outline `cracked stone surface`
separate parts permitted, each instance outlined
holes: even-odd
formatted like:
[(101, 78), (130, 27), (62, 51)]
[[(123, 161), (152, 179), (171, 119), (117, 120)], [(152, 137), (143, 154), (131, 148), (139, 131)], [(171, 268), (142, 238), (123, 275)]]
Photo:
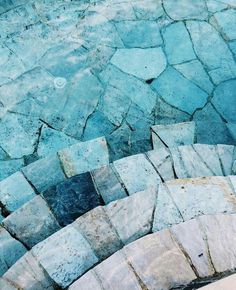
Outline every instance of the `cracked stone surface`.
[(2, 179), (25, 165), (21, 160), (26, 159), (44, 157), (79, 141), (86, 141), (103, 136), (107, 138), (112, 161), (133, 154), (150, 150), (151, 146), (148, 134), (143, 134), (153, 125), (168, 124), (201, 118), (197, 125), (196, 138), (203, 143), (236, 144), (235, 130), (231, 131), (235, 122), (235, 86), (236, 68), (235, 1), (198, 0), (200, 1), (177, 0), (117, 1), (99, 0), (79, 2), (63, 0), (27, 1), (14, 0), (0, 2), (0, 118), (0, 148), (4, 153), (1, 157), (0, 166), (5, 173), (0, 174)]

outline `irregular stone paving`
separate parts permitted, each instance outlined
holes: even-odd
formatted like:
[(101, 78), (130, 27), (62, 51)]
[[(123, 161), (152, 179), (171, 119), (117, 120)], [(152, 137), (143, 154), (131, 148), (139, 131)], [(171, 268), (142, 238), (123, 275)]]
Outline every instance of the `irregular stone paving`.
[[(158, 201), (158, 211), (154, 216), (154, 227), (158, 230), (165, 227), (174, 222), (179, 222), (183, 220), (183, 213), (188, 219), (195, 210), (198, 215), (198, 203), (202, 202), (204, 207), (205, 199), (201, 200), (198, 194), (199, 189), (209, 188), (211, 203), (206, 205), (210, 210), (210, 205), (213, 211), (215, 207), (220, 209), (220, 204), (224, 209), (225, 203), (218, 204), (218, 198), (221, 198), (222, 191), (219, 185), (229, 187), (225, 180), (217, 179), (213, 182), (201, 180), (201, 184), (197, 187), (188, 183), (180, 188), (175, 178), (203, 177), (216, 175), (220, 176), (234, 174), (235, 148), (229, 145), (208, 145), (196, 144), (176, 147), (170, 149), (166, 148), (150, 151), (146, 153), (124, 158), (89, 172), (82, 173), (69, 178), (64, 177), (63, 181), (56, 179), (52, 182), (52, 175), (48, 175), (48, 169), (47, 158), (37, 161), (29, 165), (30, 169), (34, 164), (41, 164), (44, 159), (46, 163), (44, 174), (45, 178), (41, 183), (46, 190), (38, 188), (35, 192), (30, 185), (38, 186), (34, 182), (37, 173), (43, 174), (39, 166), (34, 166), (35, 172), (28, 170), (26, 166), (22, 172), (31, 172), (32, 179), (28, 176), (30, 183), (27, 182), (22, 173), (17, 173), (1, 182), (0, 184), (6, 184), (3, 188), (1, 201), (4, 211), (1, 224), (12, 236), (9, 242), (2, 245), (5, 252), (13, 250), (16, 240), (21, 242), (23, 247), (29, 249), (63, 227), (71, 223), (80, 216), (100, 205), (107, 204), (111, 202), (150, 188), (159, 188)], [(80, 171), (76, 173), (83, 172), (84, 164), (90, 164), (89, 162), (79, 163), (75, 154), (71, 164), (80, 164)], [(9, 267), (17, 260), (19, 256), (13, 261), (4, 254), (2, 258)], [(128, 241), (132, 237), (123, 232), (121, 241)], [(23, 200), (27, 188), (31, 189), (32, 195)], [(120, 221), (109, 217), (118, 228), (121, 226)], [(100, 160), (106, 160), (106, 150), (103, 155), (99, 156)], [(176, 206), (185, 209), (181, 216)], [(74, 155), (77, 144), (70, 147)], [(145, 213), (141, 207), (140, 212), (145, 217), (149, 212)], [(236, 187), (236, 182), (232, 178), (232, 186)], [(22, 187), (22, 178), (27, 186)], [(162, 187), (162, 181), (166, 181), (166, 185)], [(192, 199), (187, 195), (190, 190)], [(119, 205), (114, 210), (119, 212)], [(178, 199), (181, 194), (184, 200)], [(230, 189), (227, 194), (231, 198)], [(14, 178), (17, 174), (21, 179)], [(5, 265), (1, 271), (5, 272)], [(196, 194), (198, 198), (195, 202)], [(38, 191), (42, 193), (37, 195)]]
[[(11, 267), (3, 276), (0, 283), (9, 283), (23, 289), (53, 289), (58, 285), (63, 289), (73, 283), (68, 289), (156, 289), (171, 289), (197, 283), (202, 279), (209, 278), (213, 280), (215, 275), (227, 273), (234, 271), (236, 266), (235, 235), (236, 214), (216, 213), (207, 214), (197, 216), (193, 215), (191, 219), (155, 233), (151, 234), (152, 221), (151, 223), (152, 212), (155, 208), (155, 198), (156, 194), (153, 189), (116, 202), (117, 206), (123, 201), (123, 210), (127, 212), (127, 219), (132, 212), (131, 218), (132, 224), (122, 221), (123, 213), (116, 211), (115, 215), (120, 216), (120, 223), (124, 228), (116, 226), (111, 218), (114, 214), (115, 203), (103, 208), (99, 207), (58, 232), (36, 246)], [(138, 197), (141, 207), (144, 200), (150, 200), (143, 205), (150, 213), (144, 218), (140, 213), (134, 196)], [(122, 239), (122, 233), (128, 233), (132, 237), (129, 241)], [(84, 222), (91, 222), (91, 227), (83, 226)], [(104, 247), (104, 240), (109, 247)], [(53, 255), (56, 259), (49, 259)], [(106, 257), (110, 258), (102, 262)], [(137, 234), (133, 235), (134, 230)], [(129, 201), (124, 204), (125, 200)]]
[(64, 0), (14, 0), (0, 2), (0, 175), (1, 180), (39, 157), (44, 157), (54, 150), (58, 150), (81, 141), (85, 141), (103, 136), (107, 137), (112, 160), (150, 150), (149, 128), (155, 124), (168, 124), (192, 120), (196, 121), (197, 139), (199, 143), (236, 144), (236, 100), (235, 96), (236, 82), (236, 35), (235, 31), (236, 7), (235, 0), (188, 0), (91, 0), (72, 1)]

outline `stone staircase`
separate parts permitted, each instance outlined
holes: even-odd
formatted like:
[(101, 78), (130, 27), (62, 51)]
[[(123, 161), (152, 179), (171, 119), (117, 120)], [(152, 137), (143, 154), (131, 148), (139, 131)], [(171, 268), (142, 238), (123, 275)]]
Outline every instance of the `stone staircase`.
[(192, 290), (200, 288), (208, 290), (236, 290), (236, 254), (235, 250), (236, 234), (236, 67), (235, 0), (42, 0), (2, 0), (0, 4), (0, 224), (0, 290), (134, 290)]

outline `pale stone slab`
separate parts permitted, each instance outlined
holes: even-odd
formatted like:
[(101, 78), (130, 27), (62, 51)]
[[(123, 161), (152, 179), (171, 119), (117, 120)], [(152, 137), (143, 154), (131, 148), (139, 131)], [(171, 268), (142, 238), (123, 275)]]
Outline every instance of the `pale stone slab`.
[(26, 245), (30, 248), (39, 242), (43, 240), (55, 232), (60, 229), (60, 227), (57, 221), (51, 212), (46, 202), (42, 198), (41, 196), (37, 196), (17, 210), (5, 219), (4, 218), (3, 224), (10, 233), (16, 237)]
[(188, 175), (187, 171), (182, 160), (180, 152), (178, 147), (174, 147), (169, 149), (170, 150), (173, 162), (175, 173), (178, 179), (179, 178), (186, 178)]
[(2, 278), (0, 278), (0, 289), (5, 290), (17, 290), (17, 288), (12, 284), (8, 281)]
[(197, 219), (193, 219), (184, 223), (181, 223), (172, 227), (170, 230), (174, 238), (181, 247), (187, 254), (190, 258), (192, 263), (197, 271), (198, 275), (202, 278), (211, 276), (215, 274), (215, 271), (210, 259), (207, 244), (205, 240), (205, 235), (200, 226)]
[(164, 231), (147, 236), (128, 245), (124, 248), (124, 252), (137, 274), (149, 290), (164, 289), (170, 289), (179, 286), (186, 285), (197, 277), (191, 268), (186, 258), (172, 238), (168, 230), (162, 230)]
[(116, 232), (108, 218), (103, 208), (101, 206), (92, 210), (78, 218), (72, 225), (74, 227), (86, 238), (96, 253), (99, 258), (103, 260), (118, 250), (122, 247), (122, 243), (119, 238)]
[(147, 159), (144, 154), (138, 154), (121, 159), (114, 162), (114, 166), (121, 178), (130, 195), (137, 192), (144, 190), (150, 187), (157, 187), (160, 183), (161, 179), (151, 164)]
[(44, 289), (52, 290), (54, 289), (53, 285), (54, 283), (40, 265), (35, 258), (31, 253), (32, 252), (28, 252), (20, 259), (7, 271), (3, 277), (15, 284), (20, 288), (18, 289), (31, 290), (46, 290)]
[(217, 147), (214, 145), (196, 144), (194, 144), (193, 147), (194, 149), (201, 158), (203, 161), (207, 166), (213, 173), (213, 174), (217, 176), (221, 176), (224, 175), (222, 171), (221, 165), (218, 154), (217, 153)]
[(120, 69), (124, 72), (145, 80), (152, 79), (158, 77), (165, 69), (167, 64), (165, 55), (162, 48), (148, 48), (144, 49), (136, 48), (132, 48), (128, 49), (118, 49), (112, 58), (111, 63)]
[(20, 258), (24, 255), (27, 250), (26, 249), (20, 242), (15, 239), (1, 226), (0, 227), (0, 275), (3, 275), (8, 269), (10, 267)]
[(104, 289), (100, 284), (96, 276), (95, 275), (93, 270), (91, 270), (88, 272), (83, 276), (72, 284), (68, 289), (71, 290), (104, 290)]
[(174, 179), (175, 177), (173, 169), (172, 158), (168, 149), (164, 148), (159, 148), (161, 149), (154, 150), (147, 152), (147, 156), (157, 171), (164, 181)]
[(140, 290), (142, 289), (138, 282), (138, 281), (130, 266), (128, 264), (122, 252), (118, 251), (118, 252), (111, 256), (111, 257), (100, 264), (94, 269), (95, 272), (98, 276), (103, 285), (103, 289), (108, 290), (110, 289), (115, 290), (131, 290), (129, 289), (136, 290)]
[(225, 176), (232, 174), (232, 169), (233, 163), (236, 158), (236, 154), (235, 146), (218, 144), (220, 145), (216, 145), (220, 161), (222, 166), (222, 170)]
[(1, 202), (6, 208), (9, 212), (13, 212), (35, 196), (35, 193), (33, 189), (30, 185), (25, 178), (22, 173), (18, 172), (17, 172), (5, 179), (0, 182), (0, 200)]
[(158, 125), (152, 126), (152, 131), (159, 137), (161, 144), (162, 142), (162, 146), (158, 144), (156, 147), (154, 142), (153, 146), (154, 144), (154, 149), (159, 149), (159, 146), (164, 147), (173, 147), (183, 145), (190, 145), (194, 143), (195, 139), (195, 122), (191, 121), (192, 122), (186, 122), (174, 124), (166, 125)]
[(109, 164), (109, 158), (107, 145), (106, 141), (104, 137), (96, 139), (90, 141), (78, 143), (68, 148), (60, 150), (58, 153), (62, 163), (62, 165), (67, 176), (67, 177), (71, 177), (78, 174), (90, 171)]
[(215, 270), (220, 273), (226, 271), (235, 269), (236, 265), (236, 250), (235, 246), (236, 240), (236, 215), (228, 215), (218, 214), (220, 215), (208, 216), (201, 216), (199, 219), (202, 226), (205, 232), (211, 258), (214, 265)]
[(236, 274), (234, 274), (226, 278), (224, 278), (214, 283), (212, 283), (204, 287), (199, 288), (202, 290), (234, 290), (236, 283)]
[(230, 213), (235, 212), (236, 208), (236, 199), (235, 195), (227, 181), (226, 177), (208, 177), (204, 178), (200, 178), (180, 180), (176, 180), (165, 182), (173, 199), (178, 208), (179, 209), (184, 220), (188, 220), (200, 215), (205, 214), (213, 214), (226, 212)]
[(156, 206), (154, 214), (152, 231), (155, 232), (163, 229), (169, 227), (174, 224), (177, 224), (184, 221), (180, 211), (179, 210), (176, 206), (165, 185), (161, 183), (158, 190)]
[[(194, 149), (191, 145), (187, 146), (179, 146), (178, 149), (180, 154), (181, 162), (182, 162), (187, 173), (187, 175), (183, 176), (181, 176), (181, 178), (198, 177), (210, 176), (214, 175), (213, 171), (206, 165), (204, 161)], [(178, 174), (178, 168), (174, 168), (176, 169), (177, 176)]]
[(141, 237), (146, 234), (150, 232), (152, 224), (152, 217), (155, 205), (156, 199), (156, 189), (149, 189), (144, 191), (137, 193), (129, 197), (113, 202), (106, 206), (105, 205), (105, 210), (123, 243), (126, 244)]
[(54, 234), (47, 239), (35, 246), (32, 250), (32, 254), (33, 254), (55, 282), (63, 288), (69, 286), (74, 280), (80, 276), (97, 262), (98, 262), (98, 259), (87, 241), (76, 229), (71, 226), (67, 226)]
[(118, 179), (113, 169), (112, 164), (111, 164), (107, 166), (104, 166), (91, 172), (94, 182), (99, 193), (102, 197), (105, 203), (107, 204), (111, 202), (112, 201), (126, 197), (127, 197), (127, 195), (124, 188)]

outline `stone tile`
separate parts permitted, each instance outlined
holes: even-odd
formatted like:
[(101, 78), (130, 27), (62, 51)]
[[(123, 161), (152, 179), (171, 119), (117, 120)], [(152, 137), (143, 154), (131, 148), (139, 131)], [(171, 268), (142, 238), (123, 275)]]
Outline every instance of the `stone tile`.
[(14, 236), (19, 240), (23, 242), (26, 246), (30, 248), (41, 241), (45, 239), (49, 236), (55, 232), (60, 229), (60, 227), (57, 222), (46, 203), (40, 196), (37, 196), (17, 210), (5, 219), (4, 218), (3, 224), (6, 229)]
[(62, 165), (67, 176), (69, 177), (96, 169), (105, 165), (109, 164), (108, 150), (105, 138), (102, 137), (91, 141), (83, 142), (73, 145), (70, 147), (59, 151), (59, 157), (62, 163)]
[[(194, 47), (196, 53), (200, 60), (204, 63), (206, 67), (209, 71), (209, 73), (215, 84), (218, 84), (223, 81), (230, 79), (236, 76), (236, 65), (233, 59), (233, 57), (227, 45), (219, 35), (217, 31), (209, 24), (205, 22), (189, 21), (187, 23), (187, 28), (190, 32)], [(212, 51), (212, 43), (214, 43), (214, 47), (218, 48)]]
[(231, 290), (233, 285), (235, 285), (235, 283), (236, 275), (234, 274), (228, 277), (220, 279), (219, 281), (211, 283), (206, 286), (201, 288), (203, 290), (217, 290), (222, 289), (227, 290)]
[[(70, 284), (96, 263), (98, 262), (98, 259), (91, 248), (89, 244), (81, 234), (72, 227), (68, 226), (54, 234), (47, 239), (37, 245), (32, 249), (32, 253), (40, 263), (50, 276), (57, 284), (63, 288), (67, 287)], [(50, 258), (53, 256), (53, 259)]]
[(122, 247), (122, 243), (119, 238), (116, 232), (108, 218), (105, 211), (104, 211), (103, 207), (97, 207), (86, 214), (77, 219), (72, 225), (74, 227), (86, 238), (96, 253), (97, 257), (102, 260), (106, 258), (117, 251)]
[(175, 177), (175, 175), (173, 169), (172, 158), (168, 149), (164, 148), (160, 148), (160, 149), (149, 151), (147, 152), (147, 156), (160, 175), (164, 181), (174, 179)]
[(16, 261), (26, 253), (27, 249), (19, 242), (12, 237), (4, 228), (0, 226), (0, 262), (1, 260), (0, 267), (0, 275), (2, 276)]
[(11, 175), (17, 171), (19, 171), (24, 165), (24, 160), (22, 159), (14, 159), (12, 160), (0, 161), (0, 181)]
[(49, 187), (60, 182), (61, 182), (66, 179), (66, 178), (60, 165), (60, 161), (56, 155), (52, 155), (34, 162), (27, 166), (22, 169), (22, 171), (26, 177), (33, 185), (37, 190), (39, 192), (41, 192), (45, 190)]
[[(163, 29), (164, 47), (167, 57), (169, 63), (172, 64), (176, 64), (181, 63), (192, 60), (196, 58), (190, 38), (187, 30), (183, 22), (176, 22), (172, 24), (171, 24)], [(174, 35), (175, 37), (172, 36)]]
[(174, 1), (176, 0), (165, 0), (164, 3), (164, 7), (167, 13), (172, 19), (177, 20), (185, 20), (190, 19), (205, 20), (207, 17), (207, 9), (204, 0), (200, 0), (196, 2), (197, 1), (180, 0)]
[(41, 128), (41, 132), (39, 142), (37, 149), (38, 156), (41, 157), (46, 157), (51, 154), (53, 154), (57, 151), (61, 149), (65, 148), (78, 142), (77, 140), (71, 137), (70, 137), (63, 133), (45, 126), (45, 125)]
[[(151, 114), (152, 111), (156, 104), (157, 95), (150, 87), (149, 85), (138, 79), (133, 76), (125, 74), (113, 65), (109, 64), (104, 71), (101, 72), (99, 76), (103, 82), (118, 89), (126, 96), (135, 104), (146, 114)], [(145, 95), (145, 98), (142, 97)]]
[(116, 170), (124, 184), (130, 195), (136, 192), (144, 190), (151, 187), (156, 187), (160, 184), (161, 180), (154, 168), (151, 164), (143, 154), (138, 154), (140, 155), (135, 155), (131, 156), (118, 160), (113, 163)]
[(207, 4), (208, 11), (214, 13), (222, 10), (227, 8), (228, 7), (226, 3), (220, 2), (217, 0), (207, 0), (206, 4)]
[(132, 48), (128, 49), (118, 49), (111, 59), (111, 63), (120, 69), (124, 72), (135, 76), (141, 79), (147, 80), (158, 77), (162, 73), (166, 67), (166, 58), (161, 48), (148, 48), (144, 49), (136, 48)]
[(34, 257), (31, 252), (28, 252), (20, 259), (5, 273), (4, 278), (5, 278), (9, 281), (16, 284), (20, 289), (31, 290), (43, 290), (45, 289), (52, 290), (54, 289), (53, 285), (54, 283)]
[(215, 270), (219, 273), (230, 270), (235, 268), (236, 260), (235, 240), (236, 240), (236, 215), (226, 215), (220, 214), (213, 216), (203, 216), (199, 218), (201, 224), (205, 232), (209, 250), (211, 257), (212, 262), (214, 265)]
[(17, 172), (12, 175), (8, 177), (0, 182), (0, 200), (1, 202), (9, 212), (12, 212), (19, 208), (28, 201), (32, 199), (35, 195), (35, 193), (33, 189), (30, 185), (25, 178), (22, 173), (18, 172)]
[(180, 146), (175, 148), (171, 148), (170, 150), (172, 154), (172, 159), (173, 157), (175, 171), (178, 178), (183, 178), (211, 176), (214, 175), (213, 171), (206, 165), (204, 161), (197, 153), (191, 145), (188, 145), (184, 146)]
[(91, 172), (92, 177), (98, 191), (105, 203), (106, 204), (110, 203), (112, 201), (127, 197), (126, 191), (116, 175), (114, 170), (112, 164), (111, 165), (105, 166), (95, 170)]
[(105, 289), (101, 286), (100, 282), (94, 273), (93, 270), (91, 270), (88, 272), (79, 279), (72, 284), (68, 289), (71, 290), (94, 290), (94, 289), (98, 290), (102, 290)]
[(100, 200), (93, 183), (90, 173), (84, 173), (79, 175), (72, 177), (56, 185), (49, 188), (45, 191), (42, 194), (45, 200), (46, 200), (57, 219), (60, 225), (64, 226), (69, 224), (77, 218), (88, 211), (99, 205), (100, 205)]
[(232, 175), (233, 176), (229, 176), (229, 180), (231, 185), (233, 186), (233, 190), (234, 190), (236, 196), (236, 176)]
[(168, 189), (184, 220), (188, 220), (200, 215), (207, 214), (213, 214), (226, 212), (231, 213), (235, 211), (235, 201), (236, 203), (235, 195), (227, 181), (227, 179), (223, 177), (208, 177), (206, 178), (199, 178), (182, 180), (178, 180), (170, 181), (166, 182)]
[(220, 145), (216, 145), (217, 149), (222, 168), (222, 170), (225, 176), (232, 174), (232, 169), (233, 163), (236, 158), (235, 153), (236, 153), (235, 146), (218, 144)]
[(122, 289), (127, 290), (132, 289), (136, 290), (140, 290), (142, 289), (132, 269), (128, 264), (122, 252), (119, 251), (113, 255), (108, 259), (103, 262), (96, 267), (95, 266), (94, 271), (99, 278), (102, 283), (103, 289), (107, 289), (106, 290), (110, 289), (117, 290)]
[[(236, 97), (234, 92), (236, 88), (236, 80), (230, 80), (219, 85), (214, 92), (213, 98), (212, 98), (211, 102), (223, 117), (225, 119), (229, 122), (235, 123), (236, 121), (236, 109), (235, 107)], [(227, 96), (227, 103), (223, 101), (226, 94)]]
[[(189, 145), (194, 143), (195, 139), (195, 123), (193, 122), (184, 122), (182, 123), (173, 124), (167, 125), (155, 125), (151, 127), (152, 130), (157, 137), (155, 136), (154, 142), (153, 147), (154, 145), (154, 149), (157, 149), (165, 147), (173, 147), (183, 145)], [(154, 137), (154, 135), (151, 136)]]
[(189, 264), (186, 258), (177, 245), (172, 239), (169, 231), (163, 230), (161, 232), (149, 235), (132, 243), (124, 248), (124, 252), (135, 271), (148, 289), (169, 289), (183, 285), (187, 285), (196, 278), (195, 274)]
[(172, 227), (170, 230), (174, 238), (187, 255), (190, 257), (191, 262), (196, 270), (198, 274), (201, 278), (212, 276), (215, 274), (214, 266), (212, 264), (209, 254), (207, 242), (205, 240), (205, 235), (197, 219), (193, 219), (184, 223), (181, 223)]
[(159, 78), (156, 79), (152, 84), (153, 89), (155, 89), (162, 98), (169, 104), (187, 113), (192, 114), (195, 110), (204, 106), (207, 101), (208, 94), (202, 90), (197, 86), (185, 78), (177, 71), (171, 67), (168, 67), (162, 74)]
[(200, 157), (201, 159), (213, 173), (213, 174), (217, 176), (221, 176), (224, 175), (219, 157), (217, 150), (217, 147), (214, 145), (196, 144), (194, 144), (193, 147), (194, 149)]
[(156, 189), (150, 189), (137, 193), (130, 197), (121, 200), (115, 201), (106, 206), (105, 205), (105, 210), (112, 224), (115, 228), (120, 238), (124, 244), (129, 243), (137, 239), (150, 232), (152, 224), (152, 217), (155, 205), (156, 199)]
[(132, 1), (132, 5), (137, 18), (139, 19), (146, 20), (155, 20), (162, 16), (164, 13), (164, 11), (162, 5), (161, 0), (156, 0), (158, 1), (152, 0), (148, 0), (144, 3), (141, 1)]
[(208, 74), (203, 66), (200, 61), (196, 60), (193, 60), (188, 62), (180, 64), (174, 66), (178, 71), (184, 75), (184, 77), (191, 81), (204, 90), (208, 93), (210, 94), (212, 91), (214, 87), (214, 86), (211, 81)]
[(8, 281), (6, 279), (0, 278), (0, 289), (9, 290), (17, 290), (17, 288), (12, 284)]
[(158, 24), (154, 21), (147, 21), (142, 20), (138, 21), (125, 21), (119, 22), (115, 24), (117, 30), (126, 48), (130, 48), (134, 47), (139, 48), (145, 48), (158, 46), (163, 43), (162, 42)]
[(222, 33), (226, 40), (232, 40), (236, 39), (236, 33), (233, 25), (232, 24), (236, 22), (236, 13), (234, 9), (230, 9), (220, 12), (214, 14), (214, 18), (216, 21), (220, 31), (222, 31)]
[(165, 229), (173, 225), (173, 224), (177, 224), (184, 221), (180, 211), (177, 207), (167, 188), (163, 183), (159, 187), (157, 195), (156, 205), (153, 218), (153, 223), (152, 232), (155, 232), (160, 230)]

